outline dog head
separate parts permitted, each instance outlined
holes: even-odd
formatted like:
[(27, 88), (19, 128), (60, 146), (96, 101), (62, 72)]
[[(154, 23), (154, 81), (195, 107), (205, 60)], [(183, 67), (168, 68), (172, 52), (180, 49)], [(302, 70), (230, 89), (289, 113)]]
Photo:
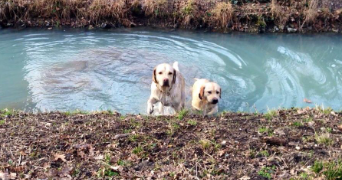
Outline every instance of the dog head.
[(201, 100), (205, 100), (212, 104), (217, 104), (221, 98), (221, 88), (217, 83), (211, 82), (209, 82), (202, 86), (200, 90), (199, 97)]
[(172, 86), (172, 85), (176, 83), (176, 70), (170, 65), (165, 63), (159, 65), (154, 68), (153, 77), (153, 81), (158, 85), (164, 90), (170, 89)]

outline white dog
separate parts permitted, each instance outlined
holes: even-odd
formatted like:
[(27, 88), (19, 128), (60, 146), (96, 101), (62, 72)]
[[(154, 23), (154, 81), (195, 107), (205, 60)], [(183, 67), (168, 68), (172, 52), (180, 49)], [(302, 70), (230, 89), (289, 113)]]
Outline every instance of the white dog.
[(195, 82), (192, 88), (192, 107), (197, 110), (203, 111), (203, 115), (210, 115), (214, 114), (218, 112), (218, 103), (221, 98), (221, 89), (219, 85), (206, 79), (195, 79)]
[(152, 114), (154, 110), (153, 105), (158, 102), (162, 102), (159, 107), (159, 112), (162, 116), (164, 113), (164, 106), (170, 106), (177, 112), (184, 108), (185, 98), (185, 81), (183, 77), (179, 71), (178, 62), (175, 62), (172, 67), (170, 64), (164, 63), (159, 65), (154, 68), (151, 87), (151, 94), (149, 99), (147, 103), (147, 114)]

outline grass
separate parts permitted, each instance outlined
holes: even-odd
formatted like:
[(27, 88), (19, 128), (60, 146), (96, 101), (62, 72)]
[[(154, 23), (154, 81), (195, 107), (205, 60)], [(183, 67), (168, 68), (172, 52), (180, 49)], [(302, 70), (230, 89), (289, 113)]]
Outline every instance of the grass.
[(264, 116), (267, 120), (271, 120), (273, 117), (277, 116), (277, 111), (275, 110), (268, 110), (264, 115)]
[(188, 120), (188, 122), (186, 122), (190, 125), (195, 126), (197, 125), (197, 121), (195, 120)]
[(327, 126), (326, 130), (329, 134), (330, 133), (332, 132), (332, 128), (328, 127)]
[(266, 167), (262, 167), (261, 170), (258, 171), (258, 175), (259, 175), (265, 178), (270, 179), (271, 179), (272, 175), (273, 171), (274, 173), (275, 167), (275, 166), (270, 167), (264, 166)]
[(189, 111), (185, 109), (183, 109), (177, 114), (177, 118), (180, 120), (183, 120), (186, 115), (187, 115)]
[(221, 27), (222, 28), (227, 28), (229, 22), (233, 21), (232, 20), (234, 10), (232, 4), (229, 2), (220, 2), (216, 4), (216, 5), (212, 11), (214, 21), (217, 21)]
[(265, 133), (266, 133), (270, 136), (274, 135), (273, 134), (273, 130), (267, 127), (259, 127), (258, 132), (262, 134)]
[(1, 125), (5, 124), (5, 120), (0, 120), (0, 125)]
[(76, 110), (72, 111), (68, 111), (63, 113), (67, 116), (68, 116), (80, 114), (90, 114), (86, 111)]
[(7, 117), (11, 116), (13, 114), (14, 110), (11, 111), (6, 108), (7, 109), (5, 109), (2, 111), (1, 112), (0, 110), (1, 114), (0, 116)]
[(315, 161), (313, 167), (312, 165), (311, 170), (315, 173), (319, 175), (324, 175), (326, 180), (338, 180), (342, 179), (342, 162), (341, 160), (337, 160), (337, 161), (324, 162), (320, 161)]
[(318, 0), (311, 0), (307, 9), (306, 9), (304, 13), (305, 17), (305, 18), (302, 26), (302, 28), (305, 23), (311, 23), (315, 21), (318, 15)]
[(258, 153), (264, 157), (268, 157), (269, 155), (268, 151), (266, 150), (262, 150), (264, 151), (261, 151)]
[(132, 152), (133, 154), (137, 154), (138, 155), (142, 153), (143, 152), (143, 148), (140, 146), (136, 147), (135, 147)]
[(307, 123), (313, 121), (313, 118), (312, 117), (308, 117), (308, 118), (303, 119), (303, 122)]
[(300, 127), (303, 126), (303, 123), (296, 121), (298, 122), (293, 122), (292, 125), (296, 127)]
[(205, 139), (201, 139), (199, 142), (202, 148), (202, 149), (206, 150), (204, 149), (209, 149), (210, 148), (212, 144), (210, 140)]
[(167, 12), (168, 7), (167, 0), (145, 0), (144, 3), (145, 14), (150, 16), (157, 17), (162, 17), (167, 14), (168, 14), (168, 10)]
[(312, 171), (316, 173), (320, 173), (322, 171), (323, 167), (323, 163), (319, 161), (315, 161), (313, 166), (311, 168)]
[(334, 145), (332, 144), (334, 143), (332, 139), (330, 139), (330, 134), (328, 133), (324, 133), (319, 135), (317, 134), (315, 135), (315, 139), (318, 144), (322, 144), (328, 146)]

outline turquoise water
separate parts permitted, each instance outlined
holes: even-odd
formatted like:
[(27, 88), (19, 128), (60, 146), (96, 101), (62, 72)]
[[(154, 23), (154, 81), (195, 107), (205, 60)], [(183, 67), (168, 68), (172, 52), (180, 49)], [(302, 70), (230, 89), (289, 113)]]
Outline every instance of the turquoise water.
[[(149, 96), (152, 71), (155, 65), (164, 62), (170, 62), (179, 61), (181, 73), (186, 77), (188, 97), (187, 107), (189, 107), (190, 95), (190, 87), (195, 77), (212, 79), (222, 86), (222, 99), (219, 105), (221, 110), (259, 112), (281, 107), (300, 107), (320, 105), (338, 110), (342, 110), (342, 36), (326, 34), (322, 35), (265, 34), (261, 35), (241, 34), (224, 34), (196, 32), (143, 29), (130, 29), (105, 31), (63, 30), (31, 30), (0, 30), (0, 108), (12, 108), (36, 112), (42, 111), (103, 110), (111, 109), (124, 113), (145, 113), (146, 103)], [(303, 98), (311, 100), (311, 104), (304, 103)]]

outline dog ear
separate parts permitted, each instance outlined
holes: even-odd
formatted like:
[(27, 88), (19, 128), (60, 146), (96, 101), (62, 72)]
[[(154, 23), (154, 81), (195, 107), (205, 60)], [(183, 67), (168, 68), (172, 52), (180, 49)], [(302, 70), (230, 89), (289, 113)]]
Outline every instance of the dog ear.
[(222, 95), (221, 87), (219, 91), (220, 95), (219, 96), (221, 100), (221, 93)]
[(172, 83), (175, 84), (176, 82), (176, 70), (174, 70)]
[(199, 98), (202, 100), (204, 96), (205, 86), (202, 86), (200, 89)]
[(152, 79), (154, 83), (155, 82), (157, 85), (158, 83), (156, 76), (156, 68), (154, 68), (153, 75)]

